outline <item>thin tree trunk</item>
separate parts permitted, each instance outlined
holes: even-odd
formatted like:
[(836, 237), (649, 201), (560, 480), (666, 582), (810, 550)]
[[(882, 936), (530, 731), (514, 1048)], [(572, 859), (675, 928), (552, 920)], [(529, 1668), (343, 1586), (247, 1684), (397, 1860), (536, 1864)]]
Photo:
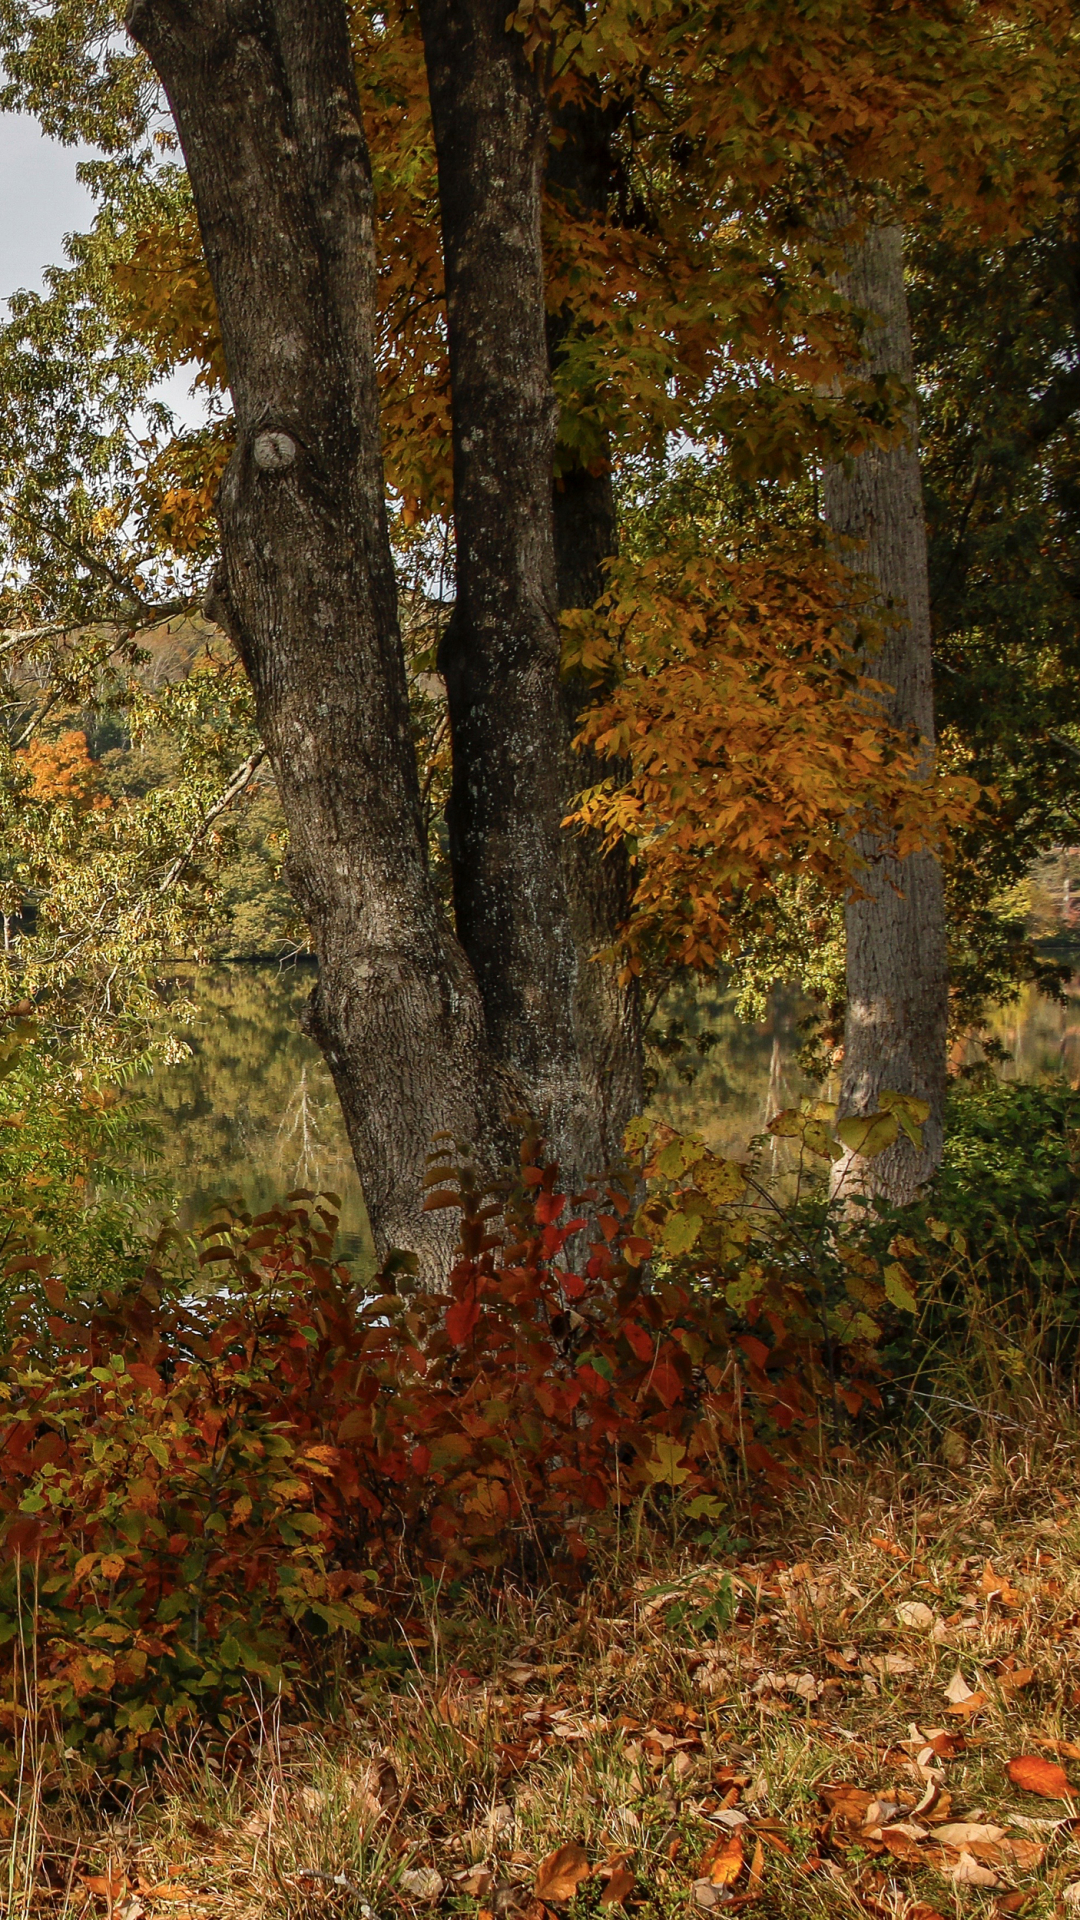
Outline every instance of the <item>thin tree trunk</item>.
[[(886, 1090), (917, 1096), (931, 1108), (918, 1154), (904, 1136), (877, 1158), (841, 1162), (836, 1175), (846, 1193), (856, 1189), (899, 1203), (908, 1201), (941, 1161), (946, 1074), (947, 976), (942, 878), (939, 862), (927, 851), (899, 862), (882, 854), (879, 841), (865, 836), (858, 846), (868, 864), (860, 883), (863, 897), (850, 899), (846, 908), (847, 1002), (840, 1114), (872, 1113)], [(880, 610), (892, 619), (883, 649), (872, 663), (872, 672), (894, 690), (885, 699), (888, 718), (922, 744), (929, 775), (934, 749), (932, 657), (926, 547), (914, 403), (906, 443), (887, 451), (869, 450), (845, 466), (826, 469), (825, 514), (836, 533), (865, 544), (846, 555), (849, 565), (872, 576)], [(903, 269), (903, 235), (899, 226), (879, 226), (851, 249), (844, 292), (874, 316), (863, 340), (866, 373), (898, 375), (909, 389), (913, 386), (912, 350)]]
[[(593, 1074), (607, 1157), (617, 1156), (628, 1121), (642, 1110), (643, 1088), (640, 996), (636, 980), (621, 984), (617, 964), (592, 957), (609, 950), (629, 914), (632, 890), (628, 855), (623, 845), (605, 854), (596, 833), (564, 835), (564, 859), (579, 966), (575, 998), (575, 1020), (581, 1054)], [(560, 611), (592, 607), (606, 587), (605, 562), (618, 554), (618, 525), (609, 458), (590, 462), (561, 460), (553, 497), (557, 597)], [(547, 180), (548, 193), (572, 214), (606, 218), (610, 199), (612, 115), (596, 98), (587, 96), (558, 106), (553, 116), (558, 137), (549, 148)], [(568, 806), (578, 792), (618, 771), (589, 749), (575, 753), (571, 747), (585, 709), (597, 698), (597, 690), (577, 676), (563, 677), (562, 695), (567, 744), (565, 781)], [(548, 315), (548, 345), (553, 370), (575, 322), (571, 312)]]
[(448, 820), (457, 930), (480, 985), (491, 1049), (517, 1082), (524, 1106), (539, 1120), (570, 1185), (600, 1171), (611, 1150), (604, 1110), (613, 1063), (580, 1011), (587, 958), (571, 894), (578, 877), (562, 823), (569, 802), (566, 716), (562, 699), (552, 492), (556, 408), (549, 375), (541, 234), (542, 191), (549, 132), (544, 88), (515, 33), (506, 31), (506, 0), (419, 0), (439, 171), (454, 428), (454, 489), (457, 567), (455, 611), (439, 656), (447, 687), (454, 767)]
[(289, 825), (289, 879), (312, 929), (321, 972), (310, 1023), (333, 1072), (378, 1247), (413, 1248), (432, 1264), (441, 1256), (445, 1216), (421, 1213), (423, 1164), (434, 1132), (443, 1128), (496, 1156), (502, 1087), (486, 1059), (481, 1001), (467, 961), (441, 922), (428, 871), (384, 504), (375, 367), (371, 185), (344, 0), (133, 0), (127, 24), (163, 80), (186, 159), (220, 318), (236, 418), (236, 449), (219, 490), (222, 555), (210, 609), (233, 636), (253, 685), (258, 715)]

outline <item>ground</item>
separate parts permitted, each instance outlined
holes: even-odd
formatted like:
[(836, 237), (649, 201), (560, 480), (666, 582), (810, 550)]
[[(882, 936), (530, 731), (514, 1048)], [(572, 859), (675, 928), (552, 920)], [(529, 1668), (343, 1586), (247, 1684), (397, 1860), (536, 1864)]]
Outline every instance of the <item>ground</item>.
[(320, 1720), (258, 1702), (240, 1739), (175, 1757), (135, 1791), (74, 1798), (60, 1781), (27, 1779), (6, 1810), (6, 1912), (120, 1920), (253, 1920), (256, 1915), (370, 1916), (457, 1914), (485, 1920), (579, 1920), (619, 1906), (644, 1920), (730, 1908), (772, 1917), (865, 1914), (915, 1920), (956, 1915), (1080, 1913), (1080, 1514), (1075, 1447), (1065, 1422), (1057, 1439), (1018, 1424), (967, 1464), (838, 1468), (750, 1525), (751, 1538), (665, 1548), (630, 1534), (584, 1590), (432, 1597), (397, 1646), (398, 1667), (340, 1676), (332, 1710)]

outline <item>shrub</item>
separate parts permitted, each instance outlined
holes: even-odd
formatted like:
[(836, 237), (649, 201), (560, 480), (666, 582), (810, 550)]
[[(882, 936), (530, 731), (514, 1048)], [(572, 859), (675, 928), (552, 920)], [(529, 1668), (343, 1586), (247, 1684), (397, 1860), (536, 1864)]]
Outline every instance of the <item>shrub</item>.
[(163, 1264), (88, 1305), (50, 1271), (47, 1255), (21, 1256), (36, 1285), (9, 1309), (9, 1347), (0, 1358), (0, 1636), (8, 1658), (7, 1723), (28, 1709), (15, 1688), (28, 1635), (36, 1644), (36, 1703), (90, 1759), (130, 1766), (186, 1720), (236, 1726), (254, 1689), (286, 1686), (304, 1647), (341, 1629), (378, 1634), (415, 1576), (582, 1566), (592, 1542), (650, 1514), (709, 1532), (736, 1501), (752, 1502), (843, 1441), (840, 1424), (877, 1399), (875, 1346), (896, 1271), (882, 1270), (853, 1242), (834, 1249), (756, 1195), (744, 1169), (666, 1131), (639, 1141), (639, 1159), (574, 1213), (533, 1138), (524, 1142), (519, 1180), (498, 1200), (478, 1192), (471, 1168), (440, 1155), (427, 1205), (460, 1211), (461, 1247), (443, 1290), (418, 1287), (398, 1259), (365, 1290), (334, 1257), (334, 1200), (302, 1192), (265, 1215), (225, 1214), (206, 1230), (200, 1294), (169, 1281)]

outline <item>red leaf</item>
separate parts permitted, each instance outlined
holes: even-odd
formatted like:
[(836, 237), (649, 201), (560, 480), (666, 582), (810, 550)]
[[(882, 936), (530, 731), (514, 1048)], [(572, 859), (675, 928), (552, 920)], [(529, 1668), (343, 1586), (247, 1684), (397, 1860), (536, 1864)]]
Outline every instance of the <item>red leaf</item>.
[(1058, 1764), (1033, 1755), (1023, 1755), (1009, 1760), (1007, 1770), (1010, 1781), (1023, 1791), (1051, 1798), (1064, 1799), (1071, 1797), (1071, 1788), (1063, 1768)]
[(548, 1225), (556, 1221), (566, 1205), (566, 1195), (539, 1193), (535, 1205), (535, 1212), (538, 1223)]
[(454, 1345), (464, 1346), (473, 1332), (479, 1319), (480, 1307), (479, 1301), (473, 1289), (463, 1299), (455, 1302), (448, 1310), (445, 1323), (448, 1336)]
[(654, 1344), (652, 1339), (639, 1322), (626, 1318), (622, 1324), (622, 1331), (637, 1358), (647, 1364), (652, 1360), (654, 1353)]

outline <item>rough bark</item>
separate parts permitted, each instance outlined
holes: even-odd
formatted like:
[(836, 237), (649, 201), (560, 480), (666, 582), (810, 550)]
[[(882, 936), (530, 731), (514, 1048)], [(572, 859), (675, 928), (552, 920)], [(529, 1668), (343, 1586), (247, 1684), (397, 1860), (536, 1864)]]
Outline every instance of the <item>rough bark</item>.
[[(927, 851), (898, 862), (882, 853), (880, 842), (867, 835), (858, 846), (867, 863), (861, 893), (846, 905), (847, 1003), (840, 1114), (872, 1113), (884, 1090), (912, 1094), (930, 1104), (920, 1154), (903, 1138), (876, 1159), (841, 1162), (836, 1175), (846, 1193), (855, 1188), (902, 1203), (911, 1198), (941, 1160), (946, 1072), (947, 976), (942, 878), (939, 862)], [(933, 760), (934, 734), (931, 638), (926, 549), (914, 403), (910, 406), (906, 443), (887, 451), (869, 450), (846, 466), (825, 472), (825, 514), (836, 533), (863, 544), (844, 553), (850, 566), (870, 574), (881, 611), (891, 618), (883, 650), (872, 663), (875, 675), (894, 690), (884, 700), (889, 719), (922, 744), (928, 773)], [(913, 369), (900, 227), (880, 225), (850, 251), (845, 293), (874, 316), (863, 341), (866, 372), (897, 375), (911, 389)]]
[(427, 865), (384, 502), (374, 355), (374, 269), (370, 175), (343, 0), (133, 0), (127, 22), (165, 86), (187, 163), (219, 312), (236, 418), (236, 449), (220, 488), (221, 561), (211, 608), (233, 636), (254, 688), (259, 724), (272, 761), (290, 832), (289, 878), (312, 929), (321, 973), (310, 1022), (333, 1072), (379, 1248), (410, 1247), (432, 1261), (440, 1256), (444, 1217), (420, 1212), (423, 1163), (433, 1132), (444, 1128), (494, 1154), (500, 1090), (486, 1063), (481, 1001), (467, 961), (441, 923)]
[(439, 657), (447, 688), (454, 766), (448, 820), (457, 930), (479, 981), (491, 1050), (517, 1082), (529, 1111), (539, 1120), (568, 1181), (575, 1184), (602, 1168), (613, 1144), (606, 1125), (613, 1061), (582, 1012), (588, 955), (571, 895), (578, 878), (562, 824), (569, 798), (566, 714), (560, 688), (560, 644), (552, 498), (556, 408), (549, 373), (541, 234), (542, 194), (549, 130), (543, 87), (516, 34), (506, 31), (506, 0), (421, 0), (420, 11), (439, 171), (454, 429), (454, 490), (457, 570), (455, 611)]
[[(579, 966), (574, 1019), (583, 1057), (592, 1064), (608, 1158), (618, 1154), (627, 1123), (642, 1109), (643, 1085), (640, 997), (636, 981), (620, 983), (617, 964), (590, 957), (608, 951), (629, 913), (632, 889), (628, 856), (622, 846), (605, 854), (597, 834), (565, 835), (564, 858)], [(618, 525), (609, 460), (591, 463), (561, 459), (553, 493), (556, 580), (559, 611), (593, 606), (606, 587), (605, 562), (618, 553)], [(560, 105), (553, 116), (557, 135), (549, 150), (547, 181), (548, 193), (571, 213), (606, 217), (611, 192), (613, 113), (593, 97), (586, 96)], [(584, 710), (596, 698), (596, 690), (574, 675), (563, 679), (562, 695), (567, 740), (566, 783), (568, 805), (579, 791), (613, 774), (612, 765), (589, 750), (578, 753), (571, 748)], [(548, 345), (553, 371), (575, 320), (570, 312), (559, 312), (548, 315)]]

